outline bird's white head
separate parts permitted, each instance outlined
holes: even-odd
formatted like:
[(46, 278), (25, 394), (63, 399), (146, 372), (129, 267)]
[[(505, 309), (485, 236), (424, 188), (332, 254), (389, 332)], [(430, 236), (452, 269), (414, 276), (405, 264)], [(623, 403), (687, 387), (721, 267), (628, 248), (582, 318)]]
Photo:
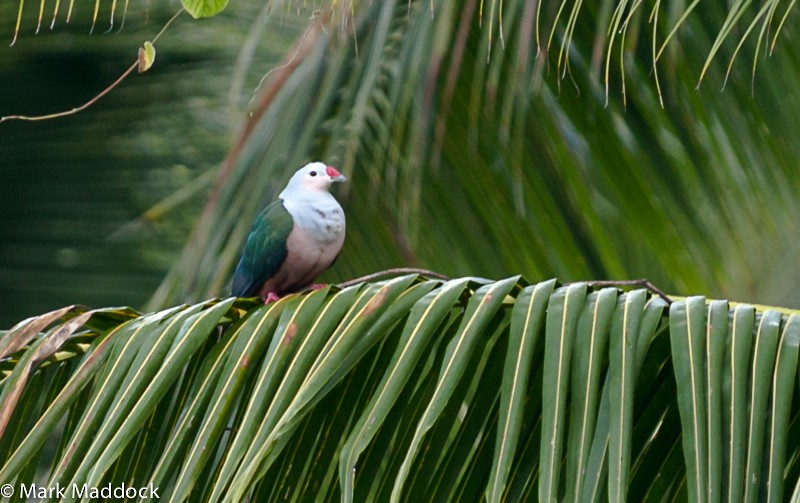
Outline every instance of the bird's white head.
[(293, 193), (309, 191), (327, 191), (332, 183), (337, 182), (343, 182), (348, 179), (335, 168), (320, 162), (312, 162), (299, 169), (292, 177), (289, 181), (283, 193), (289, 194)]

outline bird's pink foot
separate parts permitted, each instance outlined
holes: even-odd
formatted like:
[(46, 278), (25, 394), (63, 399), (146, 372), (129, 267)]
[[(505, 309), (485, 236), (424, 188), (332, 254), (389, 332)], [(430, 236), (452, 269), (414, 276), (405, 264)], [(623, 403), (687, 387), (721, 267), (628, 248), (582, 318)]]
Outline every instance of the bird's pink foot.
[(310, 290), (314, 291), (319, 290), (326, 287), (328, 285), (324, 284), (320, 284), (314, 283), (307, 288)]
[(266, 298), (264, 299), (264, 303), (265, 305), (276, 301), (280, 299), (278, 295), (273, 292), (268, 292)]

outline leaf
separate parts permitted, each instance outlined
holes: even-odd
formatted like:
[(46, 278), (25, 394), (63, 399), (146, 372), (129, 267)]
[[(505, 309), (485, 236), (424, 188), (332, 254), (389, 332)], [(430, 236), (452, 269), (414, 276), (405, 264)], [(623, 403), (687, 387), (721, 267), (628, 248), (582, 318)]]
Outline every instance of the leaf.
[[(413, 281), (414, 276), (404, 276), (380, 283), (371, 291), (366, 291), (361, 303), (354, 305), (322, 350), (301, 386), (301, 391), (281, 418), (271, 436), (271, 439), (283, 435), (282, 428), (293, 428), (302, 410), (312, 407), (340, 381), (352, 367), (354, 355), (362, 355), (380, 337), (385, 337), (389, 329), (425, 291), (417, 287), (406, 290)], [(264, 460), (267, 465), (274, 461), (275, 451)]]
[(126, 323), (122, 323), (111, 331), (106, 337), (99, 337), (94, 341), (92, 350), (88, 351), (86, 357), (36, 423), (7, 461), (0, 471), (0, 480), (11, 480), (22, 468), (27, 461), (30, 454), (39, 450), (46, 441), (49, 434), (55, 429), (57, 424), (65, 415), (67, 409), (79, 396), (84, 387), (94, 375), (97, 368), (104, 363), (106, 357), (112, 346), (113, 337), (115, 333), (130, 326)]
[(339, 465), (339, 477), (342, 488), (342, 500), (353, 501), (354, 481), (356, 474), (356, 463), (359, 457), (373, 438), (389, 413), (400, 391), (406, 384), (426, 345), (426, 341), (433, 335), (462, 293), (467, 282), (466, 280), (454, 280), (427, 294), (415, 303), (406, 323), (396, 351), (366, 409), (357, 422), (341, 451)]
[(630, 450), (633, 407), (633, 389), (636, 377), (636, 350), (639, 345), (640, 329), (647, 293), (643, 290), (635, 290), (619, 297), (611, 328), (609, 343), (609, 412), (610, 424), (608, 449), (609, 465), (609, 484), (608, 496), (610, 501), (625, 501), (628, 489), (630, 462), (631, 457)]
[(490, 502), (500, 501), (518, 444), (522, 425), (523, 402), (528, 390), (527, 377), (530, 373), (532, 359), (545, 314), (545, 309), (556, 282), (551, 280), (527, 287), (517, 296), (513, 311), (501, 391), (501, 401), (493, 465), (487, 489), (486, 499)]
[(196, 19), (207, 17), (211, 17), (221, 12), (227, 6), (228, 2), (227, 0), (181, 0), (181, 4), (186, 11)]
[[(102, 477), (132, 438), (132, 433), (139, 429), (160, 398), (165, 394), (187, 360), (200, 346), (213, 328), (236, 300), (232, 297), (217, 304), (188, 318), (184, 323), (164, 359), (169, 365), (160, 366), (152, 376), (147, 376), (147, 385), (123, 417), (117, 416), (112, 412), (110, 419), (115, 421), (104, 422), (94, 439), (86, 456), (82, 461), (73, 477), (74, 482), (84, 480), (91, 486), (101, 485)], [(133, 375), (133, 381), (145, 378), (145, 374)], [(102, 426), (117, 423), (113, 431)]]
[[(249, 488), (269, 467), (288, 439), (290, 432), (294, 430), (310, 406), (322, 397), (321, 392), (331, 376), (347, 358), (350, 350), (358, 344), (360, 338), (383, 313), (386, 305), (396, 298), (402, 289), (412, 281), (412, 277), (404, 277), (387, 282), (371, 285), (358, 295), (355, 302), (347, 311), (323, 347), (315, 354), (307, 356), (314, 358), (312, 363), (299, 387), (286, 408), (277, 412), (281, 415), (274, 424), (263, 422), (259, 428), (259, 434), (265, 437), (264, 441), (250, 446), (246, 455), (231, 483), (232, 491), (227, 494), (226, 499), (239, 500)], [(327, 333), (335, 327), (329, 325), (325, 329)]]
[(41, 331), (56, 320), (60, 319), (75, 308), (75, 306), (68, 306), (55, 311), (21, 321), (16, 325), (0, 339), (0, 360), (20, 349), (32, 339)]
[(145, 41), (142, 47), (139, 48), (138, 55), (138, 73), (143, 73), (147, 71), (151, 68), (155, 61), (156, 51), (153, 43), (149, 41)]
[(539, 499), (543, 501), (557, 500), (559, 487), (564, 418), (568, 391), (571, 359), (576, 330), (586, 295), (586, 284), (578, 283), (557, 289), (550, 299), (547, 310), (545, 338), (544, 381), (542, 400), (542, 439), (540, 455), (541, 468), (539, 487)]
[(800, 319), (797, 314), (791, 314), (784, 323), (777, 352), (776, 363), (773, 373), (771, 389), (771, 409), (767, 439), (767, 451), (769, 458), (769, 465), (766, 483), (766, 496), (765, 501), (774, 502), (780, 501), (783, 493), (785, 459), (792, 393), (795, 386), (794, 375), (797, 375), (798, 352), (800, 347)]
[(421, 418), (417, 424), (411, 443), (406, 452), (403, 462), (395, 479), (392, 490), (392, 501), (399, 500), (414, 459), (424, 436), (433, 425), (449, 400), (458, 381), (461, 377), (475, 340), (501, 306), (504, 298), (516, 284), (520, 277), (512, 277), (493, 284), (486, 285), (478, 289), (470, 300), (464, 317), (454, 338), (447, 347), (436, 387)]
[[(213, 453), (213, 448), (229, 419), (230, 409), (239, 397), (238, 392), (253, 369), (252, 364), (259, 360), (271, 333), (278, 322), (278, 317), (281, 313), (279, 307), (287, 310), (297, 304), (299, 299), (291, 299), (296, 302), (274, 304), (261, 308), (245, 320), (228, 339), (216, 356), (214, 363), (207, 371), (207, 376), (192, 405), (197, 404), (198, 409), (189, 409), (183, 418), (191, 424), (182, 423), (175, 428), (175, 433), (171, 440), (171, 445), (177, 448), (180, 444), (182, 437), (195, 430), (191, 426), (192, 419), (202, 420), (189, 452), (183, 457), (181, 469), (170, 497), (180, 501), (186, 500), (202, 470)], [(169, 457), (178, 455), (175, 449), (165, 451), (166, 460), (162, 457), (159, 466), (168, 466), (175, 463), (170, 461)], [(207, 395), (214, 400), (209, 406), (203, 410), (198, 407), (206, 400), (198, 401), (201, 395)], [(303, 301), (315, 300), (318, 305), (322, 295), (304, 297)], [(282, 342), (286, 335), (284, 331), (278, 341)], [(157, 477), (159, 487), (162, 479)], [(273, 339), (273, 345), (277, 342)]]
[(670, 308), (670, 331), (674, 358), (673, 363), (678, 392), (678, 401), (683, 429), (683, 444), (687, 473), (689, 494), (693, 501), (701, 502), (706, 500), (708, 465), (708, 448), (706, 431), (707, 417), (706, 404), (703, 398), (706, 387), (703, 359), (706, 329), (705, 324), (706, 306), (704, 297), (691, 297), (685, 300), (673, 303)]
[[(103, 418), (119, 390), (122, 382), (128, 372), (133, 372), (148, 361), (145, 355), (153, 355), (165, 339), (175, 335), (180, 325), (176, 322), (189, 315), (203, 307), (197, 306), (193, 309), (174, 308), (142, 317), (136, 320), (125, 329), (115, 334), (114, 346), (99, 374), (95, 379), (90, 402), (83, 409), (81, 418), (65, 448), (65, 453), (50, 475), (49, 485), (59, 483), (66, 484), (87, 454), (91, 442), (100, 431)], [(130, 382), (121, 395), (115, 408), (125, 407), (136, 398), (138, 391), (132, 392), (136, 383)], [(163, 319), (168, 318), (176, 313), (180, 313), (159, 334), (147, 341), (148, 329), (159, 325)], [(123, 416), (112, 412), (110, 421), (116, 426)], [(148, 350), (140, 351), (143, 346)]]
[(301, 383), (318, 352), (360, 290), (354, 287), (339, 292), (328, 301), (316, 318), (304, 317), (296, 313), (281, 324), (258, 373), (237, 431), (221, 464), (212, 493), (212, 499), (218, 500), (244, 458), (246, 467), (254, 455), (253, 446), (264, 442), (282, 413), (294, 397)]
[[(59, 347), (79, 328), (92, 316), (93, 312), (86, 312), (63, 324), (52, 332), (41, 337), (22, 358), (15, 368), (13, 373), (4, 384), (2, 394), (0, 394), (0, 437), (2, 436), (30, 375), (34, 366), (44, 359), (50, 356)], [(26, 327), (31, 330), (50, 322), (51, 316), (45, 316), (41, 322), (35, 321)], [(25, 332), (23, 331), (17, 340), (23, 338)]]
[(568, 452), (566, 468), (567, 500), (576, 501), (583, 491), (583, 482), (586, 476), (586, 467), (595, 431), (596, 417), (602, 391), (601, 371), (608, 357), (608, 336), (613, 314), (616, 308), (618, 291), (614, 288), (607, 288), (597, 292), (592, 292), (587, 297), (585, 307), (579, 322), (575, 348), (572, 379), (572, 407), (573, 413), (570, 419), (567, 446)]
[[(244, 299), (213, 300), (145, 315), (114, 309), (84, 313), (85, 321), (67, 311), (4, 361), (10, 376), (0, 384), (0, 395), (22, 388), (0, 443), (0, 477), (15, 485), (41, 479), (51, 484), (156, 486), (161, 496), (174, 501), (307, 500), (381, 501), (395, 499), (422, 501), (530, 501), (548, 484), (555, 498), (573, 501), (629, 500), (633, 501), (720, 500), (720, 490), (757, 500), (784, 501), (798, 485), (800, 441), (796, 392), (800, 329), (796, 313), (689, 297), (675, 302), (666, 315), (666, 302), (641, 290), (624, 293), (612, 288), (593, 291), (584, 283), (555, 289), (555, 280), (528, 286), (517, 276), (497, 282), (464, 277), (443, 283), (411, 275), (336, 291), (330, 288), (289, 296), (267, 306)], [(29, 372), (23, 387), (15, 377)]]
[(723, 368), (725, 357), (725, 346), (728, 333), (728, 319), (729, 307), (727, 301), (711, 301), (708, 306), (708, 311), (706, 325), (706, 388), (705, 392), (708, 421), (707, 428), (708, 450), (708, 477), (707, 500), (712, 501), (718, 501), (721, 497), (724, 464), (723, 433)]
[(724, 416), (723, 440), (728, 461), (724, 478), (728, 482), (723, 486), (728, 488), (723, 498), (728, 501), (743, 501), (746, 449), (741, 447), (746, 445), (747, 418), (746, 414), (747, 402), (748, 367), (752, 346), (755, 311), (752, 306), (736, 305), (733, 310), (726, 352), (726, 365), (723, 375), (723, 402), (726, 406)]
[(775, 357), (778, 344), (781, 319), (780, 313), (772, 310), (767, 310), (761, 316), (757, 328), (748, 396), (749, 405), (748, 409), (747, 458), (745, 473), (745, 502), (754, 502), (758, 500), (762, 474), (762, 460), (764, 452), (764, 433), (766, 429), (768, 417), (768, 403), (770, 396), (769, 391), (775, 365)]

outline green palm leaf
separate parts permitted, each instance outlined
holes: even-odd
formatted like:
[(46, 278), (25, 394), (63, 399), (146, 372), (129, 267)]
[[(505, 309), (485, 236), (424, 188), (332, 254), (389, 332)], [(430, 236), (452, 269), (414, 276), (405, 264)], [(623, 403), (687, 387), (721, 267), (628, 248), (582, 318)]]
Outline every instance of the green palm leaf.
[(244, 299), (213, 300), (145, 315), (118, 309), (87, 311), (75, 306), (24, 321), (0, 337), (0, 347), (10, 348), (0, 362), (0, 398), (6, 426), (0, 439), (0, 480), (21, 491), (24, 484), (155, 487), (160, 497), (176, 501), (256, 500), (433, 501), (523, 501), (538, 493), (543, 500), (594, 501), (649, 501), (654, 499), (786, 501), (800, 486), (800, 440), (792, 432), (800, 417), (797, 392), (800, 325), (796, 314), (692, 297), (673, 303), (667, 313), (665, 301), (640, 289), (626, 293), (610, 288), (594, 291), (582, 283), (555, 288), (554, 280), (532, 285), (518, 276), (499, 281), (466, 278), (443, 282), (405, 275), (393, 280), (291, 296), (266, 306)]

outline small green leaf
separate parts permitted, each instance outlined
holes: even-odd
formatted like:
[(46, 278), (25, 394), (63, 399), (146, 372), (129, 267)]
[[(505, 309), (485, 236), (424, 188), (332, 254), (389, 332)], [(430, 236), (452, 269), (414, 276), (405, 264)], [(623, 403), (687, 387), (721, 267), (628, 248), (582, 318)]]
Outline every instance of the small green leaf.
[(149, 41), (145, 41), (143, 47), (139, 47), (138, 58), (138, 73), (143, 73), (149, 70), (153, 64), (155, 59), (156, 53), (154, 45)]
[(228, 2), (227, 0), (180, 0), (185, 10), (196, 19), (207, 17), (211, 17), (219, 13), (227, 6)]

